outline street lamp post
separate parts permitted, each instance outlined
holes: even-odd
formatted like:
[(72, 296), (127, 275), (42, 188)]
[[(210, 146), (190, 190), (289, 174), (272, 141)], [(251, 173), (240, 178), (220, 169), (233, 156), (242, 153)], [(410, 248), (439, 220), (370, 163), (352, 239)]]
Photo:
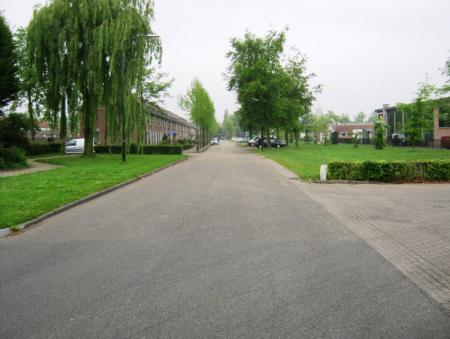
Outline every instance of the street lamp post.
[[(125, 119), (125, 48), (124, 45), (122, 49), (121, 64), (121, 114), (122, 144), (121, 151), (122, 157), (122, 161), (125, 162), (126, 160), (126, 142)], [(140, 38), (159, 38), (159, 35), (151, 34), (142, 34), (144, 35), (139, 35), (125, 39), (124, 44), (128, 41), (133, 40)]]

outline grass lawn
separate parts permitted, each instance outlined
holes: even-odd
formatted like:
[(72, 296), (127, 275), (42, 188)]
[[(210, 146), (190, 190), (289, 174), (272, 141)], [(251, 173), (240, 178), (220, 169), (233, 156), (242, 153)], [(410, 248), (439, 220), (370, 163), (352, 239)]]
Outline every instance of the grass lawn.
[(93, 193), (125, 181), (181, 159), (184, 155), (128, 155), (127, 162), (123, 165), (120, 155), (97, 155), (93, 158), (75, 157), (64, 157), (42, 160), (48, 163), (60, 165), (63, 167), (44, 172), (38, 172), (10, 177), (0, 177), (0, 228), (10, 227), (31, 219), (71, 202)]
[(445, 150), (421, 148), (414, 149), (406, 147), (386, 147), (382, 150), (375, 150), (373, 145), (361, 145), (355, 149), (353, 145), (342, 144), (338, 145), (328, 145), (300, 144), (298, 148), (294, 146), (278, 149), (264, 149), (264, 152), (257, 150), (257, 152), (276, 161), (295, 173), (300, 177), (304, 179), (318, 179), (320, 165), (331, 161), (340, 160), (362, 161), (367, 160), (413, 160), (436, 159), (450, 159), (450, 150)]

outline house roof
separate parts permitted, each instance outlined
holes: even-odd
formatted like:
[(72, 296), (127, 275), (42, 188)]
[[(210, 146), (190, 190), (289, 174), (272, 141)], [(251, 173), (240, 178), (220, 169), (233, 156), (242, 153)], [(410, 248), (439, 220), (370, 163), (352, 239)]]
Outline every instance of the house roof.
[(333, 130), (337, 132), (344, 132), (351, 131), (354, 129), (373, 129), (374, 124), (363, 124), (351, 123), (347, 123), (349, 124), (345, 124), (333, 125)]
[(195, 125), (194, 125), (187, 120), (174, 113), (167, 110), (159, 106), (155, 105), (149, 105), (150, 113), (151, 115), (159, 117), (179, 124), (187, 127), (194, 128), (195, 128)]

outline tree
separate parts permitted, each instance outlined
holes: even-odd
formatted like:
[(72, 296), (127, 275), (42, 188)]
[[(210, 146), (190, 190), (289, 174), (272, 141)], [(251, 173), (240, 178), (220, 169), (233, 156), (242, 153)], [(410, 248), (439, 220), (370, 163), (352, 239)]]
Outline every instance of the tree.
[(375, 138), (374, 145), (375, 149), (383, 149), (385, 145), (385, 134), (386, 126), (383, 122), (379, 121), (376, 121), (374, 125)]
[(0, 145), (5, 148), (16, 146), (24, 148), (28, 144), (28, 140), (26, 137), (26, 132), (28, 131), (29, 127), (28, 121), (24, 115), (16, 113), (12, 113), (5, 117), (0, 119)]
[(231, 116), (230, 117), (227, 110), (225, 110), (222, 126), (224, 131), (228, 136), (233, 137), (235, 134), (235, 128), (234, 123)]
[[(28, 29), (31, 52), (40, 83), (45, 87), (47, 108), (55, 118), (60, 111), (60, 133), (63, 138), (66, 126), (66, 103), (71, 101), (73, 107), (81, 106), (81, 123), (85, 139), (85, 155), (93, 155), (93, 141), (98, 107), (102, 104), (106, 106), (107, 118), (107, 129), (117, 136), (118, 127), (124, 124), (126, 133), (131, 134), (129, 119), (121, 122), (120, 107), (124, 107), (128, 112), (132, 106), (132, 95), (144, 77), (144, 70), (153, 57), (160, 58), (160, 47), (157, 41), (143, 37), (152, 33), (150, 23), (153, 16), (153, 4), (151, 0), (78, 0), (74, 1), (54, 0), (35, 11)], [(122, 64), (126, 72), (122, 83)], [(126, 95), (123, 103), (121, 93)]]
[(260, 131), (262, 136), (270, 137), (270, 128), (276, 126), (277, 108), (278, 108), (281, 88), (280, 75), (282, 71), (280, 60), (283, 51), (285, 40), (285, 32), (278, 33), (272, 30), (264, 38), (259, 38), (248, 32), (245, 34), (244, 39), (232, 38), (231, 43), (232, 49), (227, 53), (230, 63), (228, 70), (228, 90), (234, 90), (237, 94), (237, 99), (240, 105), (239, 114), (242, 122), (248, 130), (252, 130), (256, 129)]
[(289, 141), (289, 132), (293, 133), (296, 146), (298, 146), (299, 137), (301, 125), (299, 118), (308, 114), (311, 110), (312, 104), (315, 99), (315, 93), (320, 93), (321, 85), (311, 88), (310, 79), (316, 75), (306, 73), (306, 58), (295, 49), (293, 55), (287, 59), (287, 63), (283, 66), (283, 70), (279, 75), (281, 89), (282, 87), (281, 96), (279, 99), (279, 116), (278, 120), (285, 131), (285, 140), (287, 145)]
[(209, 135), (216, 132), (218, 127), (214, 114), (215, 112), (214, 104), (206, 90), (198, 79), (194, 79), (190, 87), (187, 91), (185, 95), (179, 98), (179, 104), (181, 108), (189, 112), (190, 118), (191, 121), (196, 124), (198, 130), (197, 134), (198, 140), (197, 144), (201, 143), (201, 146), (205, 146), (209, 139)]
[(29, 123), (29, 129), (31, 133), (31, 139), (35, 140), (35, 133), (37, 128), (36, 117), (44, 110), (45, 100), (43, 89), (38, 80), (35, 66), (32, 61), (27, 36), (27, 30), (24, 28), (19, 28), (14, 35), (14, 39), (16, 48), (18, 69), (17, 73), (18, 77), (19, 89), (17, 97), (13, 107), (16, 108), (26, 102), (27, 106)]
[(422, 83), (419, 87), (416, 98), (412, 104), (398, 104), (397, 106), (400, 111), (403, 111), (406, 117), (405, 128), (405, 132), (407, 133), (409, 141), (411, 142), (414, 149), (419, 142), (423, 140), (423, 130), (427, 127), (429, 119), (428, 114), (431, 110), (429, 101), (433, 93), (436, 93), (436, 88), (428, 83)]
[(2, 108), (9, 104), (9, 103), (15, 99), (18, 91), (18, 82), (16, 74), (17, 70), (17, 59), (13, 41), (12, 34), (3, 16), (0, 14), (0, 87), (0, 115), (3, 114)]
[(359, 112), (356, 116), (354, 120), (355, 123), (361, 123), (361, 124), (366, 122), (367, 120), (366, 121), (366, 116), (364, 112)]

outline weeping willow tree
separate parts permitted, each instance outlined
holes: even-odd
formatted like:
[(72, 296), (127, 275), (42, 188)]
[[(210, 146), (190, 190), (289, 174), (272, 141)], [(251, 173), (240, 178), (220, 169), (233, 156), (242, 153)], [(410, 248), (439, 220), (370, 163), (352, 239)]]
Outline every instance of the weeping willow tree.
[(218, 125), (214, 115), (215, 111), (214, 104), (208, 93), (199, 80), (195, 79), (185, 95), (179, 98), (179, 104), (181, 108), (186, 110), (189, 112), (191, 121), (195, 123), (197, 127), (197, 132), (198, 142), (201, 146), (205, 146), (209, 139), (209, 135), (217, 130)]
[[(73, 116), (80, 110), (81, 126), (85, 139), (85, 155), (93, 155), (93, 141), (97, 118), (97, 108), (101, 105), (105, 105), (108, 136), (110, 140), (117, 140), (122, 124), (120, 110), (123, 104), (127, 112), (139, 108), (132, 102), (147, 67), (154, 58), (160, 59), (161, 51), (158, 40), (145, 38), (152, 32), (150, 23), (153, 17), (153, 2), (149, 0), (54, 0), (36, 10), (28, 28), (30, 46), (40, 81), (46, 89), (47, 107), (53, 117), (60, 116), (60, 135), (65, 137), (67, 123), (66, 110), (67, 102), (71, 110), (69, 120), (73, 126)], [(126, 114), (125, 129), (129, 138), (137, 114)], [(122, 62), (125, 70), (123, 81), (125, 97), (122, 103)]]

